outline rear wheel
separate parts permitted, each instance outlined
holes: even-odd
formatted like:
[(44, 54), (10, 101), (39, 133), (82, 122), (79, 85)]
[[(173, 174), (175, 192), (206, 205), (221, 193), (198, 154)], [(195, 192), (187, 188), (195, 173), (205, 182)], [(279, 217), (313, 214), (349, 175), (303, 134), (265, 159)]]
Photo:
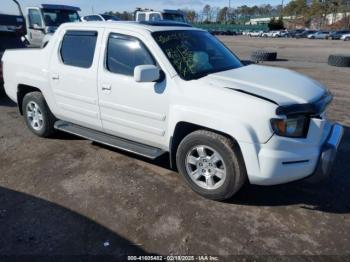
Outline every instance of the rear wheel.
[(245, 167), (239, 151), (236, 145), (228, 138), (210, 131), (201, 130), (192, 133), (185, 137), (179, 146), (176, 157), (178, 169), (192, 189), (199, 194), (207, 198), (215, 200), (224, 200), (230, 198), (242, 187), (246, 180), (246, 176)]
[(40, 92), (33, 92), (25, 95), (23, 100), (22, 109), (26, 124), (31, 131), (35, 134), (41, 137), (49, 137), (55, 133), (54, 124), (56, 120), (49, 108), (43, 96)]

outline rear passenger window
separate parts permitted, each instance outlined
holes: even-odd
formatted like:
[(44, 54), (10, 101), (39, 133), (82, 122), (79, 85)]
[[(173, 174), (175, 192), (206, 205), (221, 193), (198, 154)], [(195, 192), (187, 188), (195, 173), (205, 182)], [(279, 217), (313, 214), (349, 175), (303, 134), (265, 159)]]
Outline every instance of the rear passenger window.
[(132, 37), (115, 34), (111, 34), (108, 41), (106, 64), (107, 68), (110, 72), (129, 76), (133, 76), (135, 67), (141, 65), (155, 65), (155, 61), (146, 48), (138, 39)]
[(94, 56), (97, 38), (97, 32), (93, 31), (67, 31), (63, 39), (61, 48), (60, 52), (63, 64), (67, 65), (84, 68), (88, 68), (92, 66)]

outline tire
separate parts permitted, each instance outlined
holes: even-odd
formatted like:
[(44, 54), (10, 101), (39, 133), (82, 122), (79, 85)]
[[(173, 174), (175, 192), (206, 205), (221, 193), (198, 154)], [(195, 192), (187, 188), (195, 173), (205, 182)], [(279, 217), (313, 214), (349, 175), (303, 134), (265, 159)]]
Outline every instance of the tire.
[(22, 105), (22, 110), (25, 121), (29, 129), (35, 134), (40, 137), (46, 138), (51, 136), (55, 133), (54, 124), (56, 122), (56, 118), (54, 116), (51, 112), (41, 92), (33, 92), (25, 95)]
[[(180, 144), (177, 151), (176, 158), (177, 168), (191, 188), (200, 195), (206, 198), (219, 201), (225, 200), (230, 198), (241, 189), (247, 179), (246, 171), (243, 159), (238, 148), (231, 139), (213, 132), (203, 130), (199, 130), (187, 135)], [(202, 151), (197, 149), (202, 147)], [(193, 171), (195, 175), (190, 175)], [(199, 154), (200, 151), (205, 153)], [(192, 163), (188, 160), (191, 159)], [(196, 161), (194, 165), (194, 160)]]
[(277, 52), (272, 52), (261, 50), (257, 50), (259, 51), (254, 51), (251, 56), (251, 60), (256, 62), (263, 61), (276, 61), (277, 59)]
[(343, 55), (339, 54), (337, 55), (330, 55), (328, 59), (328, 63), (330, 66), (343, 67), (350, 67), (350, 55)]
[(350, 41), (350, 37), (347, 37), (343, 40), (346, 41)]

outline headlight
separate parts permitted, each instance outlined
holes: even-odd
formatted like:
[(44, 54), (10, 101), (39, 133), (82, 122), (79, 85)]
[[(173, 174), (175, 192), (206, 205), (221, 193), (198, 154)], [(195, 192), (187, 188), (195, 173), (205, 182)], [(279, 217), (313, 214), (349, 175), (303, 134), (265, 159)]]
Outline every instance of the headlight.
[(310, 121), (309, 118), (305, 117), (294, 117), (296, 118), (282, 119), (271, 119), (271, 122), (272, 128), (277, 135), (286, 137), (299, 138), (306, 138)]

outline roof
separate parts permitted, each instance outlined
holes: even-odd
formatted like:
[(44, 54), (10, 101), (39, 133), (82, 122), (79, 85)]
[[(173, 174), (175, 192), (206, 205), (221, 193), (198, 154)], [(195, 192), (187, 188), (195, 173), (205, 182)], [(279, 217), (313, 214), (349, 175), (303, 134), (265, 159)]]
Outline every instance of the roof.
[(159, 20), (157, 21), (141, 21), (138, 23), (145, 25), (156, 26), (160, 27), (159, 26), (178, 27), (180, 26), (185, 27), (192, 27), (191, 25), (186, 23), (173, 21), (165, 20)]
[(78, 7), (71, 6), (65, 5), (48, 4), (41, 4), (41, 7), (45, 9), (56, 9), (65, 10), (76, 11), (80, 11), (82, 10)]
[(90, 21), (92, 22), (76, 23), (78, 22), (72, 23), (67, 23), (62, 26), (73, 28), (82, 28), (97, 27), (125, 29), (126, 28), (135, 31), (145, 31), (152, 32), (163, 31), (186, 30), (201, 30), (203, 29), (194, 28), (187, 24), (183, 23), (165, 21), (153, 22), (145, 22), (123, 21), (111, 21), (107, 22), (99, 21)]

